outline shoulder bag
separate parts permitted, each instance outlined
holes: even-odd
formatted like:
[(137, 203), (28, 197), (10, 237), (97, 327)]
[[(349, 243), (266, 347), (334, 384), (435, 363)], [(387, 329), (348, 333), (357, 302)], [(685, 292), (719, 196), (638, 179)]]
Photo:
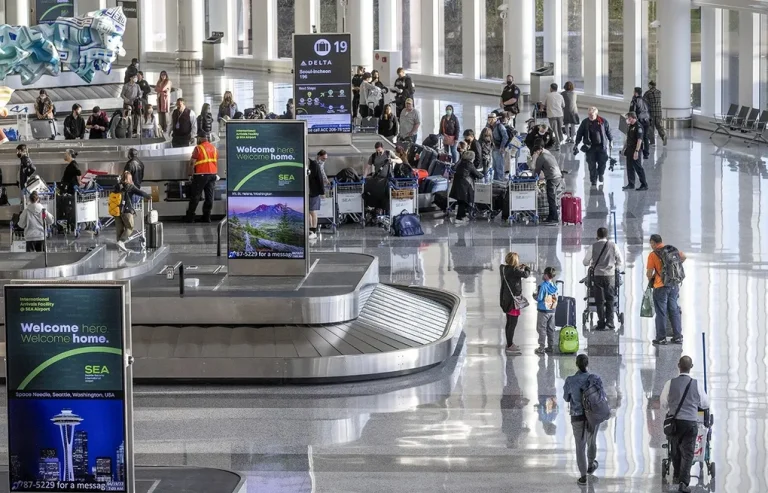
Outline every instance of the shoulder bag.
[(516, 309), (521, 310), (529, 306), (529, 302), (524, 296), (520, 295), (515, 295), (510, 286), (506, 278), (505, 272), (506, 272), (507, 267), (505, 264), (502, 275), (504, 282), (512, 297), (514, 305), (510, 310), (506, 310), (505, 313), (510, 311), (512, 308)]
[(589, 268), (588, 273), (589, 277), (590, 287), (594, 287), (595, 283), (594, 275), (595, 269), (602, 257), (608, 245), (609, 241), (606, 242), (597, 259)]
[(663, 425), (663, 430), (666, 436), (669, 437), (676, 435), (676, 425), (675, 420), (684, 402), (689, 390), (692, 383), (694, 379), (689, 377), (690, 380), (686, 387), (679, 404), (674, 414), (675, 415), (667, 415), (664, 420)]

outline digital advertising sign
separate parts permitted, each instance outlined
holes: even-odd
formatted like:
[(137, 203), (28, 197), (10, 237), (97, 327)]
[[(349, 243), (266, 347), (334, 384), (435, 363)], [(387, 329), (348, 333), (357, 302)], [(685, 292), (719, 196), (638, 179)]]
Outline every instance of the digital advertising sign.
[(130, 375), (127, 368), (126, 348), (127, 320), (125, 313), (125, 284), (9, 284), (5, 286), (5, 325), (7, 346), (6, 367), (9, 475), (11, 492), (132, 491), (133, 480)]
[[(306, 218), (307, 213), (306, 182), (306, 122), (287, 120), (248, 120), (227, 122), (227, 188), (228, 256), (231, 265), (230, 272), (236, 275), (241, 271), (237, 266), (245, 266), (249, 275), (292, 275), (300, 270), (304, 275), (307, 261), (307, 241)], [(297, 261), (292, 267), (287, 261)]]
[(294, 100), (296, 119), (307, 121), (308, 134), (351, 134), (352, 130), (351, 58), (349, 34), (325, 34), (297, 34), (293, 36), (294, 48)]

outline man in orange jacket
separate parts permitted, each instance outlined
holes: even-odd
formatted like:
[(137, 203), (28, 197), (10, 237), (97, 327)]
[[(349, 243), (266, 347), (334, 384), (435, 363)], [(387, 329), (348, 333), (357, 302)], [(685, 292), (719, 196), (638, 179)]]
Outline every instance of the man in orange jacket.
[(193, 151), (190, 163), (189, 173), (191, 180), (189, 203), (186, 215), (186, 222), (194, 222), (197, 207), (201, 197), (204, 192), (204, 197), (202, 222), (211, 222), (211, 213), (213, 206), (215, 186), (217, 179), (217, 174), (218, 152), (215, 146), (210, 143), (206, 137), (197, 137), (198, 144)]

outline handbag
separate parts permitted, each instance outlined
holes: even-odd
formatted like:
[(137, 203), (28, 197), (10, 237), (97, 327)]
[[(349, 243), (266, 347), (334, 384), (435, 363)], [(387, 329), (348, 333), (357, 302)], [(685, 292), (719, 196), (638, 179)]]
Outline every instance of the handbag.
[(675, 421), (676, 417), (680, 410), (684, 402), (691, 385), (694, 380), (689, 377), (690, 381), (686, 387), (679, 404), (674, 414), (675, 415), (667, 415), (664, 420), (663, 425), (663, 430), (666, 436), (669, 437), (676, 435), (676, 425)]
[(455, 144), (456, 140), (455, 136), (449, 135), (444, 135), (443, 140), (443, 145), (446, 146), (452, 146)]
[[(529, 302), (524, 296), (520, 295), (515, 295), (510, 286), (507, 280), (505, 275), (503, 275), (504, 282), (512, 297), (513, 303), (512, 307), (502, 307), (505, 313), (509, 312), (513, 309), (521, 310), (529, 306)], [(502, 269), (506, 270), (507, 266), (505, 265)]]
[(649, 284), (645, 291), (642, 301), (641, 306), (640, 316), (643, 318), (652, 318), (655, 316), (655, 312), (653, 300), (653, 288), (651, 283), (649, 281)]

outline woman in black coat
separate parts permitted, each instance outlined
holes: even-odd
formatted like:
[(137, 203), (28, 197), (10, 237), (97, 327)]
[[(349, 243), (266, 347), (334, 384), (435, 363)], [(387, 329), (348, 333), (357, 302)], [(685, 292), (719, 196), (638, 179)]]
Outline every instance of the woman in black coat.
[(475, 153), (474, 165), (476, 169), (482, 173), (483, 171), (483, 153), (481, 143), (477, 139), (473, 130), (472, 129), (468, 129), (464, 131), (463, 136), (469, 150)]
[(395, 142), (397, 136), (399, 131), (399, 123), (397, 117), (392, 111), (391, 105), (387, 105), (384, 109), (384, 111), (379, 120), (378, 127), (378, 133), (391, 142)]
[(483, 175), (474, 166), (475, 154), (473, 151), (466, 151), (462, 154), (462, 158), (455, 169), (454, 182), (449, 196), (458, 202), (456, 222), (463, 222), (467, 221), (466, 217), (470, 205), (474, 203), (474, 180), (479, 179), (483, 179)]
[(513, 298), (522, 296), (522, 279), (527, 278), (530, 274), (530, 268), (526, 265), (520, 263), (518, 254), (514, 252), (509, 252), (505, 258), (505, 263), (500, 266), (501, 285), (500, 292), (500, 305), (504, 310), (504, 307), (513, 307), (506, 312), (506, 321), (505, 332), (507, 345), (506, 350), (508, 354), (518, 355), (522, 354), (519, 348), (513, 344), (513, 339), (521, 308), (516, 306)]

